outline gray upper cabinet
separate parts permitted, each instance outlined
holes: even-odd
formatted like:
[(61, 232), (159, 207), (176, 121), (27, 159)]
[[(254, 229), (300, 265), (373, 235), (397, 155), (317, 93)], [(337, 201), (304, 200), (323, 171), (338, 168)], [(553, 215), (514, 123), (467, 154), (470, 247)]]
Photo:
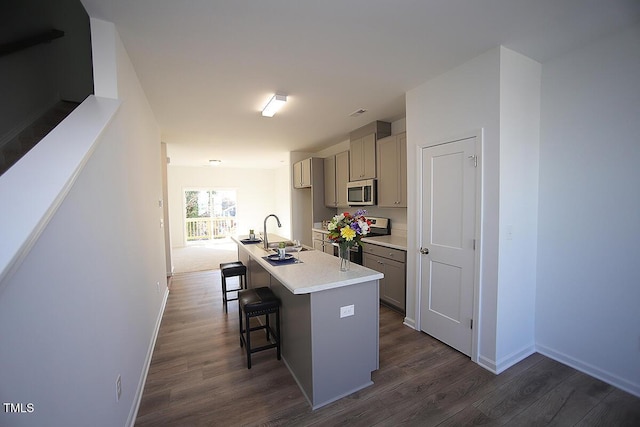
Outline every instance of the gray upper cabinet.
[(345, 151), (324, 159), (325, 201), (325, 206), (330, 207), (348, 207), (346, 186), (349, 179), (349, 151)]
[(359, 180), (376, 178), (376, 144), (375, 133), (350, 141), (350, 151), (351, 155), (350, 170), (350, 174), (351, 180)]
[(324, 159), (324, 198), (325, 206), (330, 207), (334, 207), (337, 205), (336, 190), (336, 179), (335, 175), (336, 167), (336, 161), (335, 156), (331, 156)]
[(381, 207), (407, 207), (407, 156), (406, 133), (399, 134), (390, 136), (377, 141), (377, 164), (378, 184), (377, 205)]
[(349, 163), (350, 155), (349, 151), (344, 151), (344, 152), (336, 154), (336, 191), (337, 207), (348, 207), (347, 192), (347, 184), (350, 178)]
[(294, 163), (293, 168), (293, 184), (294, 188), (306, 188), (311, 187), (312, 180), (311, 179), (311, 157)]
[(366, 179), (372, 179), (377, 177), (376, 168), (376, 140), (391, 135), (391, 124), (387, 122), (375, 121), (350, 133), (350, 146), (349, 177), (350, 181), (356, 181)]
[(292, 169), (292, 179), (295, 190), (291, 195), (291, 220), (293, 237), (302, 241), (304, 245), (310, 246), (313, 244), (311, 231), (315, 223), (332, 218), (335, 214), (335, 208), (326, 207), (324, 201), (325, 196), (324, 183), (324, 158), (312, 157), (294, 163)]

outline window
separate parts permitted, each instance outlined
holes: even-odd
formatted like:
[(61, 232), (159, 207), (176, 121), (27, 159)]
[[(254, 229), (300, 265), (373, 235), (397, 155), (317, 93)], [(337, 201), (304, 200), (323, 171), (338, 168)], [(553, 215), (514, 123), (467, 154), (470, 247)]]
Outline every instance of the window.
[(185, 221), (185, 234), (187, 242), (217, 239), (225, 238), (236, 233), (236, 191), (224, 189), (189, 189), (184, 191)]

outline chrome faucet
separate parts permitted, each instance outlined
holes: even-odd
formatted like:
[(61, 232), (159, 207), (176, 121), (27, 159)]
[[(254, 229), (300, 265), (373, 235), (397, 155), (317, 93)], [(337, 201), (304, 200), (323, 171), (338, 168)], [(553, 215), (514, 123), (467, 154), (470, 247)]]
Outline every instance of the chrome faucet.
[(269, 249), (268, 245), (267, 228), (267, 220), (269, 217), (273, 217), (276, 219), (278, 227), (281, 227), (281, 223), (278, 217), (274, 214), (270, 214), (265, 217), (264, 222), (264, 236), (263, 234), (264, 240), (264, 249), (267, 250)]

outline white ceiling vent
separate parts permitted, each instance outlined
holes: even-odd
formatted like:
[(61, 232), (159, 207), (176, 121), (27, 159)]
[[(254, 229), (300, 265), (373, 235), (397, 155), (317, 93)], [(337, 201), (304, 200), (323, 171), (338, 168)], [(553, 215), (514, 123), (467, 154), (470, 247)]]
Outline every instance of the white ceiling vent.
[(358, 109), (350, 114), (351, 117), (357, 117), (368, 111), (365, 109)]

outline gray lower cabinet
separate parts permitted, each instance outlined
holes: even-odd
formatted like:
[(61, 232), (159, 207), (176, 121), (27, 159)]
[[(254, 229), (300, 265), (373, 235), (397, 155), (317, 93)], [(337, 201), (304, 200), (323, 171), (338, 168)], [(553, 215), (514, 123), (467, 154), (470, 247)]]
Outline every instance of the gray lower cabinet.
[(326, 233), (316, 231), (312, 231), (313, 239), (313, 246), (315, 250), (319, 250), (331, 255), (335, 255), (335, 247), (332, 243), (328, 238)]
[(397, 309), (404, 313), (406, 308), (406, 252), (401, 250), (386, 247), (368, 243), (363, 247), (363, 265), (368, 268), (375, 270), (384, 274), (384, 278), (379, 281), (380, 293), (380, 301)]

